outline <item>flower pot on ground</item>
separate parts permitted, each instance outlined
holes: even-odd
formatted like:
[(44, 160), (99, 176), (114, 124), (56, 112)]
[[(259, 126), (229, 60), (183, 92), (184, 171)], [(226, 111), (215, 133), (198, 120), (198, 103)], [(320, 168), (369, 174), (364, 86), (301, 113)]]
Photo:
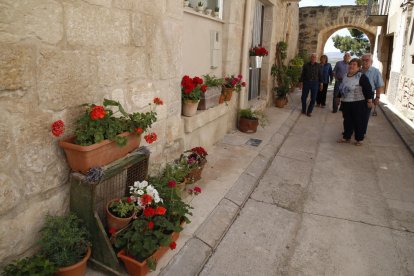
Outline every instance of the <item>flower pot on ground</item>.
[(107, 205), (106, 211), (107, 225), (110, 232), (119, 230), (125, 227), (130, 223), (134, 216), (136, 211), (136, 205), (129, 196), (128, 198), (120, 199), (119, 198), (111, 200)]
[(189, 166), (190, 169), (186, 177), (187, 178), (189, 183), (193, 183), (201, 179), (202, 177), (202, 172), (204, 167), (207, 162), (206, 156), (208, 155), (204, 148), (202, 147), (195, 147), (190, 150), (185, 151), (181, 156), (180, 158), (180, 162), (186, 162)]
[(257, 127), (260, 123), (263, 128), (266, 124), (266, 118), (265, 114), (261, 111), (256, 110), (254, 111), (250, 108), (246, 108), (248, 109), (241, 109), (239, 112), (239, 122), (238, 127), (241, 132), (250, 133), (254, 133), (257, 131)]
[[(156, 112), (153, 110), (143, 113), (127, 113), (120, 103), (112, 100), (104, 99), (103, 105), (99, 106), (92, 104), (83, 104), (87, 108), (82, 116), (76, 120), (75, 125), (74, 136), (60, 142), (59, 145), (64, 148), (69, 164), (74, 171), (80, 171), (84, 173), (93, 167), (106, 165), (115, 160), (124, 156), (139, 146), (140, 142), (140, 135), (153, 125), (156, 120)], [(52, 134), (57, 137), (61, 136), (64, 132), (65, 124), (60, 119), (52, 124)], [(153, 142), (155, 133), (143, 136), (147, 142)], [(162, 100), (158, 98), (154, 98), (154, 104), (159, 105), (163, 104)], [(83, 159), (85, 159), (86, 164), (80, 165)], [(100, 153), (104, 153), (105, 157), (100, 157)], [(79, 152), (81, 157), (76, 156)], [(118, 112), (120, 116), (115, 116)]]
[(283, 108), (287, 103), (287, 95), (289, 91), (289, 86), (285, 85), (281, 85), (281, 86), (274, 88), (275, 96), (275, 106), (281, 108)]
[(117, 256), (122, 260), (127, 270), (130, 275), (139, 276), (143, 276), (147, 274), (151, 269), (149, 268), (153, 265), (150, 263), (157, 263), (160, 258), (170, 249), (175, 248), (175, 242), (178, 240), (180, 233), (174, 232), (171, 236), (170, 246), (162, 246), (157, 249), (151, 256), (142, 261), (140, 261), (133, 257), (127, 254), (125, 248), (118, 252)]
[(47, 216), (44, 227), (40, 230), (41, 236), (39, 243), (41, 250), (41, 254), (44, 256), (60, 268), (56, 275), (62, 276), (71, 275), (71, 276), (84, 275), (86, 268), (86, 263), (91, 253), (90, 244), (88, 240), (89, 235), (81, 220), (77, 218), (73, 213), (67, 216)]

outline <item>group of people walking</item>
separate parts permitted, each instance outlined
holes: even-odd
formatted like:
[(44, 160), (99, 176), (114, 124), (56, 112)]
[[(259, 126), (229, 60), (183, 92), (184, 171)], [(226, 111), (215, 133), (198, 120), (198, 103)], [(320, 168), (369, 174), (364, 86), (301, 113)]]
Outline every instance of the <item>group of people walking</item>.
[[(367, 130), (368, 123), (373, 105), (379, 105), (380, 95), (384, 89), (384, 83), (380, 71), (372, 66), (372, 55), (368, 53), (363, 55), (361, 59), (357, 58), (351, 58), (350, 53), (345, 53), (342, 61), (338, 61), (333, 69), (326, 55), (320, 56), (320, 63), (317, 63), (317, 56), (314, 52), (310, 57), (310, 61), (303, 65), (299, 86), (302, 90), (301, 102), (302, 104), (302, 113), (310, 118), (315, 104), (322, 108), (326, 106), (326, 97), (328, 85), (335, 79), (332, 107), (332, 112), (337, 113), (339, 105), (343, 116), (343, 124), (344, 130), (342, 134), (342, 138), (338, 140), (338, 143), (350, 143), (353, 133), (355, 138), (355, 145), (361, 146)], [(310, 101), (307, 106), (307, 99), (310, 92)]]

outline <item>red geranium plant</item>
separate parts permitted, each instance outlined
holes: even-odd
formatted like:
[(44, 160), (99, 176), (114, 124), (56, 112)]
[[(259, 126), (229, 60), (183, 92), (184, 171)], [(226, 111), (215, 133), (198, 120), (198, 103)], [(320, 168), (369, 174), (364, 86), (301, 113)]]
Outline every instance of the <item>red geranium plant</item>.
[(245, 82), (241, 79), (243, 78), (242, 75), (239, 74), (237, 77), (233, 75), (232, 75), (229, 77), (225, 77), (224, 80), (223, 86), (227, 88), (233, 88), (238, 92), (240, 92), (241, 88), (246, 86), (246, 82)]
[(251, 56), (266, 56), (268, 55), (268, 51), (267, 51), (264, 46), (263, 48), (259, 43), (259, 45), (254, 47), (249, 50), (250, 57)]
[(196, 102), (200, 100), (201, 94), (201, 93), (205, 93), (207, 89), (207, 85), (203, 84), (203, 79), (200, 78), (196, 76), (194, 78), (190, 78), (187, 74), (182, 79), (181, 83), (182, 91), (182, 100), (185, 101), (189, 101)]
[[(157, 119), (155, 110), (151, 109), (150, 111), (144, 113), (136, 112), (131, 114), (127, 113), (119, 102), (107, 99), (104, 99), (103, 105), (87, 104), (82, 105), (87, 108), (84, 113), (80, 118), (76, 120), (74, 133), (75, 137), (74, 143), (82, 146), (86, 146), (101, 142), (106, 139), (115, 140), (119, 146), (125, 145), (128, 137), (117, 136), (124, 132), (133, 132), (139, 135), (147, 130)], [(65, 130), (65, 123), (61, 120), (56, 120), (51, 126), (51, 131), (54, 136), (58, 137), (64, 134)], [(143, 137), (149, 143), (154, 142), (157, 138), (156, 133), (151, 133)], [(163, 101), (159, 98), (154, 98), (153, 103), (155, 105), (162, 105)], [(114, 112), (111, 107), (118, 108)], [(118, 112), (120, 116), (115, 116)]]

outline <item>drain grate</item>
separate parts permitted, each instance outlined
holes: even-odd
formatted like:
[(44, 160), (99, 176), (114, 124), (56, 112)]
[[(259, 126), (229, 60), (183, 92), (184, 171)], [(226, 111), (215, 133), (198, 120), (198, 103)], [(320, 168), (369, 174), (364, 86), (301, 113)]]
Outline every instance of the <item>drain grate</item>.
[(256, 147), (260, 145), (262, 141), (263, 140), (258, 139), (254, 139), (253, 138), (249, 139), (246, 143), (248, 145), (254, 146)]

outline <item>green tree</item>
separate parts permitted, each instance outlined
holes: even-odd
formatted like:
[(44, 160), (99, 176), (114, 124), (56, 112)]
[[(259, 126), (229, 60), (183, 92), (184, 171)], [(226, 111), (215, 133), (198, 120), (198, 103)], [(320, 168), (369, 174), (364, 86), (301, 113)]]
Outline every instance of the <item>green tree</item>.
[(358, 5), (368, 5), (368, 0), (357, 0), (354, 2)]
[(352, 55), (356, 55), (356, 56), (360, 57), (364, 54), (370, 51), (370, 45), (369, 41), (364, 34), (364, 33), (357, 29), (353, 28), (349, 28), (349, 33), (350, 31), (351, 36), (342, 36), (336, 35), (332, 38), (335, 47), (341, 51), (341, 53), (348, 52)]

